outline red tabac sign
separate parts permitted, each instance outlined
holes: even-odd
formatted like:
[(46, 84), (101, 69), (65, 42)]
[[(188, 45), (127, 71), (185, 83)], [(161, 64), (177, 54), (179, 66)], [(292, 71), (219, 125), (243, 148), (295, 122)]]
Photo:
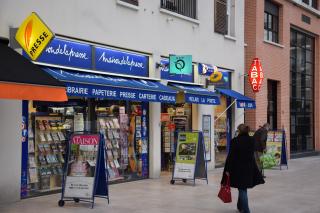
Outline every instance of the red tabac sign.
[(262, 82), (264, 78), (264, 75), (262, 69), (261, 63), (259, 59), (255, 57), (252, 63), (248, 74), (249, 76), (249, 81), (251, 85), (253, 92), (259, 92)]

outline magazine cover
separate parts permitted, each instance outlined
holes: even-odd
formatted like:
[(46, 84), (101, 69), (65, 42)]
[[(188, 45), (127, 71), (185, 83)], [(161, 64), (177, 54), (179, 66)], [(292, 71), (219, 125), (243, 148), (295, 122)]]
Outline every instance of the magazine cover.
[(98, 147), (100, 138), (99, 135), (91, 135), (74, 135), (70, 138), (71, 146), (71, 151), (68, 162), (68, 168), (66, 181), (65, 192), (65, 197), (91, 198), (93, 195), (93, 188), (95, 173), (95, 164), (97, 156), (98, 151)]

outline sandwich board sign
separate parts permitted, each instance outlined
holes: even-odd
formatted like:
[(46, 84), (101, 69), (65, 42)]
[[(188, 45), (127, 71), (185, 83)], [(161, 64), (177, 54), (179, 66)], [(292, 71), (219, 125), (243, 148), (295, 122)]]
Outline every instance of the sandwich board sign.
[(195, 179), (206, 179), (208, 184), (207, 173), (207, 165), (205, 155), (205, 150), (202, 132), (192, 131), (194, 132), (178, 132), (178, 139), (176, 149), (176, 154), (174, 168), (172, 176), (171, 184), (175, 184), (175, 180), (181, 179), (184, 183), (188, 180), (193, 180), (195, 185)]
[(86, 134), (88, 133), (81, 134), (77, 133), (70, 136), (69, 141), (69, 146), (67, 151), (67, 155), (62, 184), (62, 194), (61, 199), (58, 204), (60, 206), (64, 206), (64, 201), (70, 201), (74, 200), (76, 202), (83, 201), (92, 203), (92, 208), (94, 204), (94, 197), (101, 196), (109, 200), (108, 193), (108, 179), (105, 167), (104, 142), (103, 136), (96, 134)]

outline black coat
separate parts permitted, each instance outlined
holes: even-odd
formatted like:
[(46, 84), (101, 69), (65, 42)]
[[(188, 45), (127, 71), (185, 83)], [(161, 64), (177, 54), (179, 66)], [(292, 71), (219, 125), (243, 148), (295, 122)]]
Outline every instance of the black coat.
[(231, 187), (238, 188), (242, 189), (251, 188), (259, 184), (263, 184), (264, 182), (262, 175), (258, 169), (254, 156), (254, 139), (247, 134), (241, 134), (231, 140), (230, 146), (230, 150), (226, 162), (224, 170), (223, 177), (221, 181), (221, 185), (225, 180), (225, 172), (229, 172), (230, 176), (230, 183)]
[(255, 141), (255, 151), (261, 152), (265, 151), (266, 147), (266, 143), (268, 135), (268, 130), (265, 128), (262, 127), (260, 128), (255, 132), (253, 136)]

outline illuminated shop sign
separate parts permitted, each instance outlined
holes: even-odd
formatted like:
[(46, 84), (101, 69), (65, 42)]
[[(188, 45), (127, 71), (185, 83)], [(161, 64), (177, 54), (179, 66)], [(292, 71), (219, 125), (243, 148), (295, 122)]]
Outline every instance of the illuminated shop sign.
[(259, 92), (260, 88), (262, 84), (262, 82), (264, 78), (264, 72), (263, 74), (261, 63), (259, 59), (257, 58), (255, 58), (252, 62), (250, 69), (248, 73), (249, 77), (249, 82), (254, 93), (255, 92)]

